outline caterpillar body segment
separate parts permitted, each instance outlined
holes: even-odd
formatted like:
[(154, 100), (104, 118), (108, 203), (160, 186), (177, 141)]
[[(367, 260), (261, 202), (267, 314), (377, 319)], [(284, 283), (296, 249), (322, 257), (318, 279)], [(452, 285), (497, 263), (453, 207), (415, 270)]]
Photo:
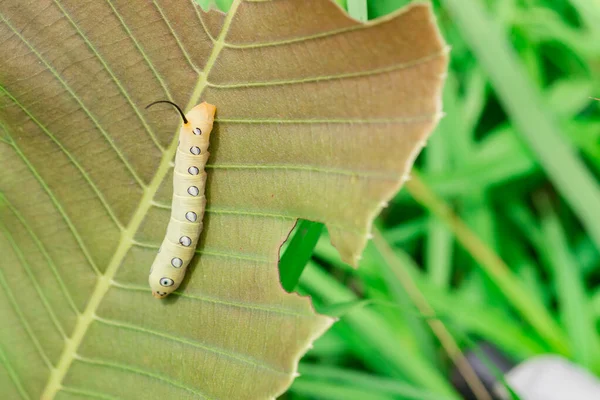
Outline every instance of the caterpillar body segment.
[(176, 152), (173, 179), (173, 194), (171, 214), (165, 237), (162, 242), (157, 255), (150, 269), (149, 282), (153, 296), (160, 299), (164, 298), (178, 288), (184, 278), (187, 267), (194, 255), (203, 226), (202, 222), (206, 203), (205, 192), (206, 174), (204, 169), (209, 156), (208, 147), (216, 109), (213, 105), (204, 102), (196, 106), (184, 115), (176, 104), (166, 101), (159, 101), (171, 104), (178, 108), (184, 122), (179, 133), (179, 144)]

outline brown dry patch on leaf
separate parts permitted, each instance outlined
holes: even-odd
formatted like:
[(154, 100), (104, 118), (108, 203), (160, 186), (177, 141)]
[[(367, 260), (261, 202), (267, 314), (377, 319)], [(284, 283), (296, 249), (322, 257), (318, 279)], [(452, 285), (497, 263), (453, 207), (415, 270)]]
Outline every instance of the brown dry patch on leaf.
[[(191, 1), (130, 1), (30, 0), (0, 2), (0, 294), (5, 329), (0, 330), (0, 355), (8, 372), (0, 380), (7, 396), (68, 399), (87, 394), (132, 399), (160, 398), (269, 399), (284, 391), (292, 382), (298, 359), (332, 321), (314, 313), (308, 299), (284, 292), (278, 283), (278, 249), (298, 217), (325, 222), (344, 261), (355, 264), (364, 247), (373, 218), (400, 185), (440, 115), (440, 93), (447, 62), (446, 49), (436, 27), (429, 6), (417, 3), (389, 17), (363, 25), (349, 18), (328, 0), (235, 1), (230, 14), (205, 13)], [(189, 108), (204, 99), (218, 106), (209, 165), (208, 206), (201, 246), (179, 294), (164, 302), (153, 300), (146, 286), (146, 274), (167, 224), (178, 116), (169, 108), (144, 111), (143, 106), (157, 99), (169, 99)]]

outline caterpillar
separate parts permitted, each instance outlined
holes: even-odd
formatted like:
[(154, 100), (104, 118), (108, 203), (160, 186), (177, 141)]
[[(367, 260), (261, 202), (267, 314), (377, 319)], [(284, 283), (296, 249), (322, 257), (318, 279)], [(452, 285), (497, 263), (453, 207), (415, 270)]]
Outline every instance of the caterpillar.
[(216, 109), (214, 105), (204, 102), (195, 106), (186, 114), (174, 103), (164, 100), (149, 103), (146, 109), (158, 103), (167, 103), (176, 107), (182, 117), (183, 123), (180, 129), (173, 176), (173, 195), (171, 213), (165, 237), (160, 246), (156, 257), (150, 269), (149, 284), (154, 298), (163, 299), (179, 287), (185, 275), (186, 270), (194, 254), (203, 226), (202, 222), (205, 208), (206, 200), (204, 193), (206, 178), (205, 166), (209, 156), (208, 147)]

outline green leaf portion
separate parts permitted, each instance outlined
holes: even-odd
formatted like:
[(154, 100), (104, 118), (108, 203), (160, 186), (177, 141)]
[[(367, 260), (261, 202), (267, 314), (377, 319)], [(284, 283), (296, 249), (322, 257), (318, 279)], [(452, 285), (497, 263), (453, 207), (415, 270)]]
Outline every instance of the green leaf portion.
[[(14, 5), (0, 4), (0, 194), (0, 254), (1, 313), (9, 328), (0, 331), (0, 353), (11, 391), (25, 398), (64, 399), (82, 397), (141, 399), (154, 398), (198, 399), (271, 398), (283, 392), (293, 380), (299, 358), (331, 324), (331, 318), (317, 315), (306, 298), (284, 292), (278, 282), (278, 250), (299, 217), (325, 224), (343, 260), (356, 265), (375, 215), (398, 189), (414, 159), (440, 115), (439, 97), (447, 62), (446, 50), (428, 6), (419, 3), (378, 21), (362, 24), (346, 16), (336, 4), (325, 0), (234, 1), (228, 15), (215, 11), (205, 12), (193, 2), (142, 1), (81, 3), (74, 0), (33, 0)], [(178, 116), (169, 109), (143, 110), (143, 105), (166, 98), (187, 109), (204, 100), (217, 105), (217, 117), (211, 141), (207, 188), (208, 204), (201, 243), (182, 287), (165, 301), (154, 300), (147, 289), (147, 273), (169, 220), (172, 179), (172, 161), (177, 144)]]
[(368, 20), (367, 0), (347, 0), (347, 4), (346, 7), (349, 15), (358, 20), (363, 22)]
[(281, 274), (280, 272), (282, 286), (286, 291), (291, 292), (295, 287), (301, 275), (304, 268), (311, 257), (313, 250), (316, 245), (323, 230), (323, 224), (302, 220), (299, 225), (294, 235), (282, 256), (279, 263)]
[(367, 306), (373, 302), (369, 300), (352, 300), (350, 301), (332, 304), (318, 309), (321, 314), (328, 315), (334, 317), (341, 317), (354, 310), (356, 310)]

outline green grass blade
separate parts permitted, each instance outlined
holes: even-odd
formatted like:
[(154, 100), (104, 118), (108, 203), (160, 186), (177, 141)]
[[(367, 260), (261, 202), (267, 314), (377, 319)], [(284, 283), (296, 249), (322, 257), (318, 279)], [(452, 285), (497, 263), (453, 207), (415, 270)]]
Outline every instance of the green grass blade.
[[(453, 389), (447, 381), (429, 362), (426, 358), (417, 352), (408, 344), (400, 341), (397, 334), (382, 315), (367, 308), (359, 308), (343, 317), (342, 321), (350, 325), (355, 333), (362, 337), (362, 341), (369, 344), (372, 348), (371, 357), (380, 357), (393, 366), (397, 371), (406, 376), (412, 382), (424, 388), (428, 388), (441, 396), (446, 396), (453, 399), (458, 399)], [(302, 276), (301, 285), (308, 293), (321, 299), (325, 305), (353, 301), (357, 300), (356, 295), (319, 268), (313, 263), (309, 263)]]
[(596, 181), (579, 158), (571, 145), (565, 140), (555, 120), (548, 115), (538, 89), (532, 85), (518, 59), (505, 37), (503, 31), (485, 11), (479, 2), (472, 0), (441, 0), (454, 18), (457, 27), (462, 30), (464, 39), (469, 43), (478, 60), (486, 71), (506, 111), (528, 145), (535, 153), (541, 164), (560, 193), (568, 202), (600, 250), (600, 189)]
[(347, 8), (349, 15), (358, 20), (363, 22), (368, 20), (367, 0), (347, 0)]
[(444, 398), (437, 394), (431, 393), (399, 381), (395, 379), (376, 376), (366, 373), (343, 368), (318, 365), (306, 363), (300, 363), (299, 372), (303, 378), (316, 379), (325, 380), (332, 383), (336, 382), (341, 386), (345, 387), (350, 386), (359, 388), (363, 390), (389, 395), (393, 395), (395, 399), (399, 396), (403, 399), (410, 400), (443, 400)]
[(561, 319), (571, 343), (575, 360), (582, 365), (600, 372), (600, 358), (599, 337), (595, 326), (595, 322), (582, 279), (581, 268), (569, 248), (565, 234), (558, 218), (551, 206), (548, 199), (544, 197), (538, 202), (542, 213), (542, 230), (545, 241), (544, 247), (548, 254), (548, 260), (553, 273)]
[[(448, 288), (452, 273), (453, 245), (453, 238), (447, 227), (432, 215), (428, 219), (428, 226), (425, 244), (425, 266), (432, 282), (440, 288), (444, 290)], [(452, 133), (458, 130), (454, 122), (457, 118), (444, 118), (440, 122), (436, 131), (429, 140), (426, 150), (426, 169), (429, 174), (433, 174), (445, 171), (448, 167), (450, 160), (451, 141)], [(444, 91), (444, 104), (453, 105), (453, 110), (457, 111), (457, 99), (454, 85), (447, 85)], [(458, 112), (453, 112), (452, 115), (457, 116)]]
[(335, 2), (336, 3), (342, 8), (347, 10), (347, 0), (334, 0)]
[(340, 318), (352, 311), (366, 306), (373, 302), (370, 300), (356, 300), (332, 304), (325, 307), (321, 307), (317, 309), (318, 313), (333, 317)]
[(403, 6), (409, 4), (412, 0), (368, 0), (368, 11), (370, 19), (373, 19), (381, 16), (386, 15), (399, 9)]
[(390, 296), (394, 301), (412, 333), (421, 352), (430, 360), (436, 360), (438, 351), (434, 343), (434, 339), (430, 329), (426, 324), (425, 318), (429, 318), (432, 316), (424, 315), (416, 309), (407, 292), (397, 279), (393, 271), (387, 266), (386, 262), (379, 253), (378, 273), (382, 276)]
[(394, 244), (398, 244), (406, 242), (416, 238), (424, 234), (427, 226), (428, 222), (425, 218), (421, 218), (417, 219), (413, 219), (402, 223), (392, 228), (388, 229), (384, 232), (384, 236), (388, 242)]
[(600, 288), (598, 288), (594, 293), (591, 300), (591, 307), (596, 320), (600, 320)]
[(304, 396), (309, 399), (332, 400), (396, 400), (393, 396), (375, 392), (372, 390), (363, 389), (352, 386), (342, 386), (337, 383), (332, 383), (320, 380), (299, 378), (294, 383), (290, 390), (293, 393)]
[(496, 380), (504, 389), (509, 398), (508, 400), (522, 400), (518, 395), (507, 382), (503, 373), (485, 353), (476, 345), (471, 345), (474, 352), (485, 367), (492, 375)]
[(453, 213), (449, 206), (436, 196), (420, 179), (413, 170), (413, 178), (407, 182), (407, 188), (415, 199), (445, 222), (454, 233), (458, 242), (464, 247), (486, 272), (508, 300), (547, 342), (551, 346), (559, 353), (569, 354), (569, 346), (562, 331), (541, 303), (533, 296), (529, 292), (513, 274), (505, 263)]
[[(389, 245), (385, 240), (377, 228), (374, 228), (373, 235), (373, 243), (385, 261), (385, 265), (391, 269), (397, 281), (404, 289), (410, 298), (411, 301), (422, 314), (426, 316), (435, 316), (435, 312), (428, 300), (416, 284), (415, 281), (411, 275), (397, 258)], [(456, 342), (446, 327), (440, 320), (433, 319), (428, 321), (429, 326), (442, 345), (443, 348), (456, 366), (472, 391), (476, 394), (479, 399), (487, 399), (491, 400), (491, 397), (462, 353)]]
[[(466, 85), (462, 106), (463, 128), (465, 132), (474, 132), (477, 125), (482, 115), (484, 107), (486, 103), (488, 92), (487, 79), (479, 66), (470, 71)], [(468, 138), (472, 140), (472, 135)]]
[[(451, 327), (453, 332), (460, 330), (495, 343), (505, 351), (519, 359), (523, 359), (533, 355), (548, 352), (548, 348), (532, 331), (524, 329), (519, 321), (511, 318), (497, 305), (492, 306), (468, 301), (456, 291), (443, 292), (430, 283), (427, 277), (411, 257), (403, 251), (396, 249), (395, 253), (402, 264), (406, 268), (435, 310), (435, 316)], [(375, 277), (381, 276), (389, 290), (389, 297), (396, 302), (387, 301), (385, 305), (382, 300), (371, 300), (367, 307), (376, 307), (385, 306), (390, 308), (392, 303), (403, 316), (417, 343), (422, 339), (420, 329), (413, 329), (417, 323), (422, 324), (427, 317), (417, 311), (404, 290), (393, 276), (392, 271), (377, 259), (377, 268), (371, 271), (363, 265), (356, 271), (340, 261), (339, 256), (331, 244), (323, 236), (314, 252), (321, 260), (332, 266), (337, 270), (333, 274), (345, 273), (362, 277), (361, 285), (373, 285)], [(371, 262), (370, 258), (367, 253), (361, 263)], [(370, 241), (367, 250), (374, 247)], [(420, 352), (427, 347), (422, 345)], [(323, 311), (318, 306), (317, 311)], [(463, 312), (466, 308), (470, 312)]]

